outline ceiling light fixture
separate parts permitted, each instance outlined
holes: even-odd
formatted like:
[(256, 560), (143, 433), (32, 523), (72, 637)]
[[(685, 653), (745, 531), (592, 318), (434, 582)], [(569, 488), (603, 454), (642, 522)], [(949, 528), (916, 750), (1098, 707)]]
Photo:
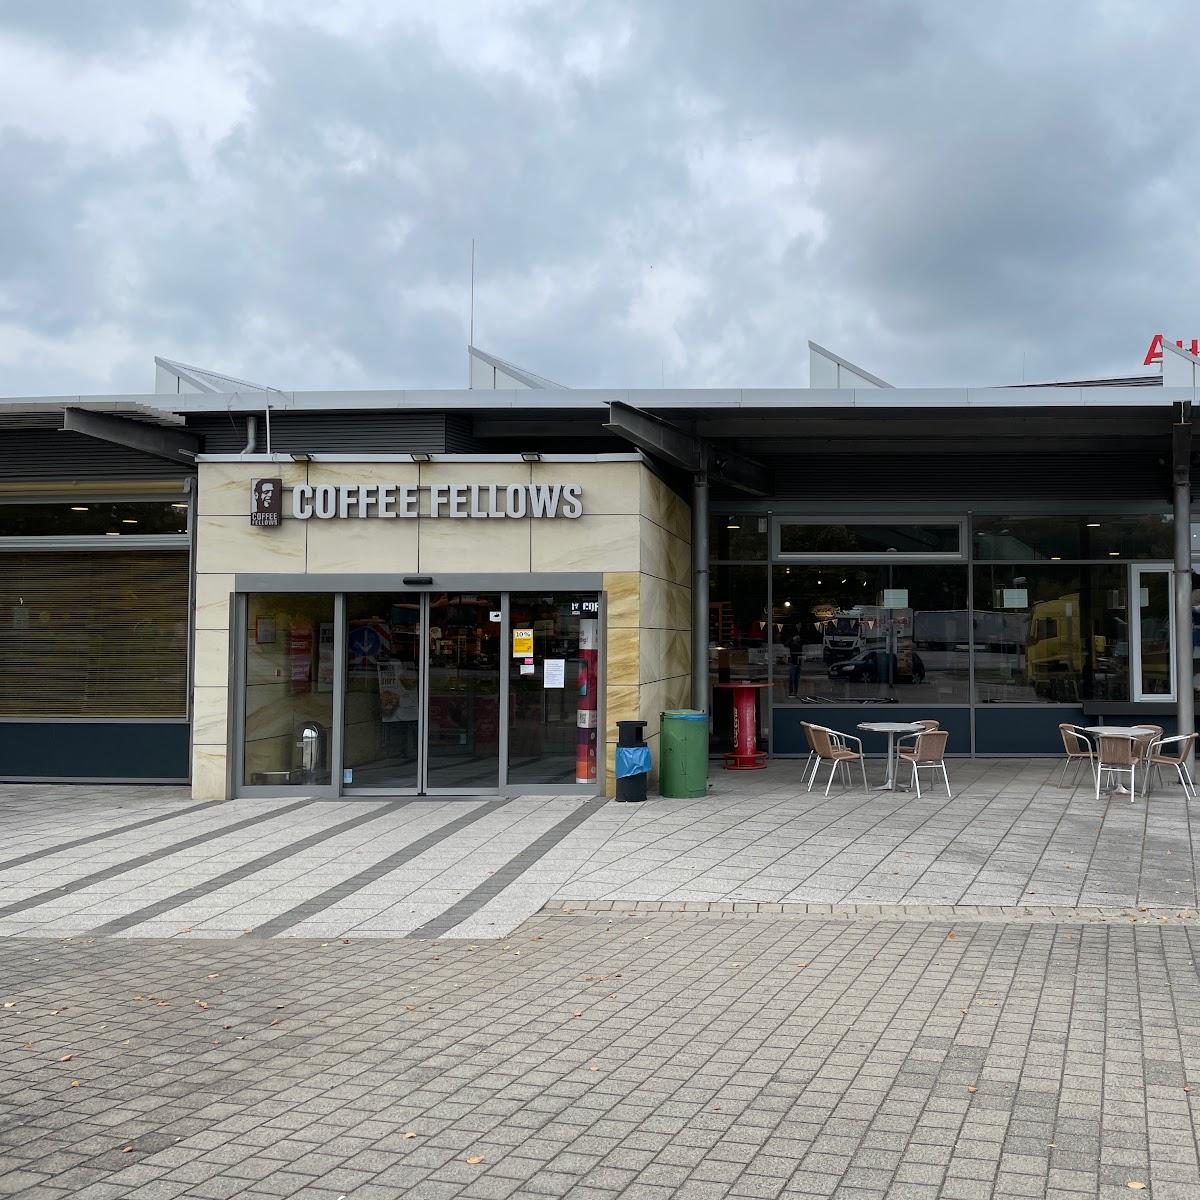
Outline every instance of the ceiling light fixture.
[(86, 512), (90, 509), (86, 506), (71, 506), (71, 511), (80, 512)]
[(128, 524), (133, 525), (138, 523), (137, 519), (127, 518), (121, 520), (123, 524)]
[(1087, 528), (1100, 528), (1102, 523), (1098, 522), (1089, 522), (1085, 524)]

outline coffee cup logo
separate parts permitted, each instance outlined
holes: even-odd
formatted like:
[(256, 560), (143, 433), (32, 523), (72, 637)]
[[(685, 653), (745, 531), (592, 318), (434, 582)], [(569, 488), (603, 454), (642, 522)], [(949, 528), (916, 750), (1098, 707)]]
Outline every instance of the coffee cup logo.
[(269, 527), (280, 526), (282, 517), (283, 486), (281, 478), (260, 478), (251, 480), (251, 498), (250, 521), (252, 526)]

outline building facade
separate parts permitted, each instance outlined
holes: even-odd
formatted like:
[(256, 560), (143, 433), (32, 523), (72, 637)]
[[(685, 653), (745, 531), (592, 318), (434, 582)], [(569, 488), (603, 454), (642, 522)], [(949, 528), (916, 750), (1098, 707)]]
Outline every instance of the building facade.
[(617, 720), (643, 720), (654, 750), (661, 711), (694, 705), (710, 711), (713, 753), (729, 748), (733, 719), (726, 682), (758, 682), (758, 742), (774, 756), (802, 755), (801, 719), (849, 729), (869, 718), (937, 717), (957, 754), (1026, 755), (1059, 751), (1058, 724), (1116, 717), (1191, 727), (1196, 680), (1190, 435), (1196, 358), (1166, 349), (1162, 375), (1051, 386), (963, 390), (898, 389), (815, 346), (810, 390), (576, 392), (474, 351), (471, 390), (431, 392), (284, 393), (160, 360), (155, 395), (0, 399), (0, 779), (188, 781), (197, 799), (263, 794), (480, 794), (612, 791)]

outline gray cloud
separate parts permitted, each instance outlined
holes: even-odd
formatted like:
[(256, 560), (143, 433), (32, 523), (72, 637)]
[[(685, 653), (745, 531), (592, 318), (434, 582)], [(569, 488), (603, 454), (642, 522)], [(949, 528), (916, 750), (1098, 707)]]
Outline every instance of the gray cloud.
[(5, 394), (148, 389), (155, 352), (285, 387), (460, 385), (464, 381), (469, 243), (477, 238), (476, 340), (486, 348), (575, 386), (790, 386), (806, 380), (806, 337), (834, 346), (895, 383), (982, 383), (1136, 371), (1151, 333), (1200, 334), (1190, 200), (1197, 188), (1196, 86), (1188, 61), (1200, 20), (1190, 0), (1166, 0), (1149, 14), (1124, 4), (1005, 5), (987, 11), (943, 0), (845, 3), (538, 3), (381, 6), (358, 0), (300, 9), (279, 0), (221, 5), (6, 5), (0, 19), (0, 373)]

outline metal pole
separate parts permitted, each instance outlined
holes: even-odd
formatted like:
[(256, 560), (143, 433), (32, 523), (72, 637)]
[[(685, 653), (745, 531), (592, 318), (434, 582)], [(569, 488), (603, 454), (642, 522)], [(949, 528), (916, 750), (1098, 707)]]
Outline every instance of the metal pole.
[(1190, 405), (1182, 404), (1180, 408), (1181, 422), (1174, 427), (1173, 452), (1174, 597), (1176, 638), (1176, 700), (1177, 734), (1184, 735), (1192, 733), (1195, 727), (1193, 680), (1193, 633), (1190, 505), (1191, 501), (1190, 471), (1191, 437)]
[(694, 476), (692, 503), (692, 707), (710, 712), (708, 627), (709, 623), (709, 525), (708, 483), (706, 475), (702, 472)]

